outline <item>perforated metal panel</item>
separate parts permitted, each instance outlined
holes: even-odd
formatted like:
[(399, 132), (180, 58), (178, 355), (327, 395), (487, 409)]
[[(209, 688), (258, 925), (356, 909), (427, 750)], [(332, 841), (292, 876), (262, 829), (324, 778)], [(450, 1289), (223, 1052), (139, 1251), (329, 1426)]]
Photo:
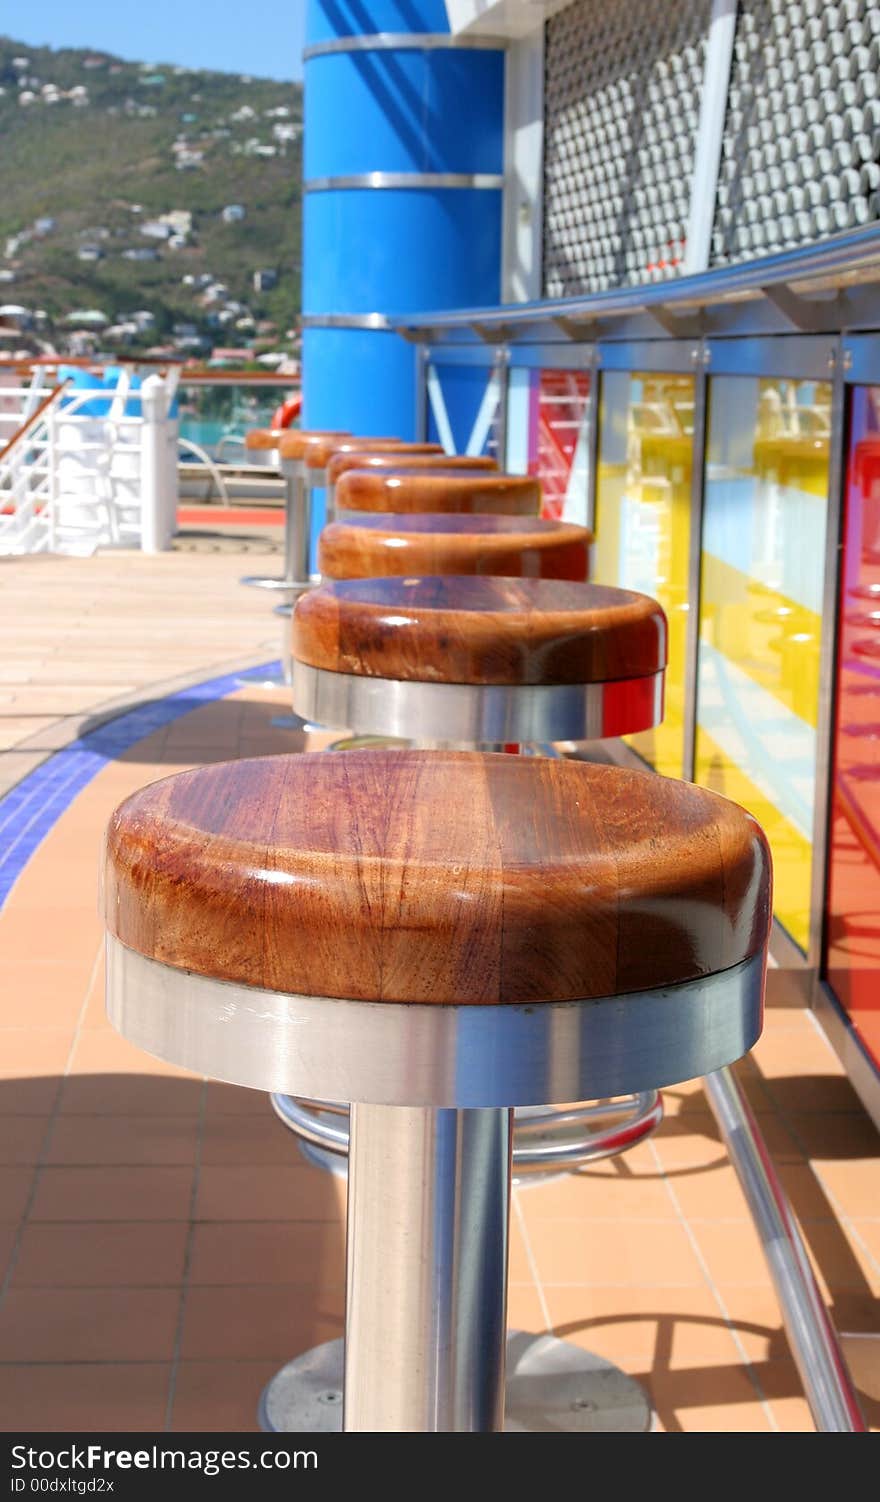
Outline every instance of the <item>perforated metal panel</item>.
[(772, 253), (869, 222), (880, 217), (880, 3), (876, 0), (740, 0), (725, 126), (712, 247), (712, 263), (716, 265)]
[(544, 296), (559, 297), (674, 276), (681, 270), (711, 0), (576, 0), (545, 25)]

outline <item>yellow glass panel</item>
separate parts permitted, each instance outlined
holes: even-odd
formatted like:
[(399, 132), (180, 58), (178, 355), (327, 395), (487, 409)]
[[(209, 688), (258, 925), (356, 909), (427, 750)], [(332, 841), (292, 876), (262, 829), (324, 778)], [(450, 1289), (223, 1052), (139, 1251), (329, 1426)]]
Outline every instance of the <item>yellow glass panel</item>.
[(669, 665), (666, 678), (666, 715), (661, 727), (626, 739), (649, 764), (668, 776), (683, 775), (685, 666), (693, 433), (694, 379), (690, 376), (629, 372), (605, 372), (601, 385), (599, 452), (592, 576), (597, 582), (642, 590), (661, 602), (669, 620)]
[(808, 947), (823, 585), (827, 510), (831, 390), (828, 383), (724, 376), (711, 381), (703, 521), (695, 779), (749, 807), (766, 831), (774, 856), (775, 913), (798, 944)]

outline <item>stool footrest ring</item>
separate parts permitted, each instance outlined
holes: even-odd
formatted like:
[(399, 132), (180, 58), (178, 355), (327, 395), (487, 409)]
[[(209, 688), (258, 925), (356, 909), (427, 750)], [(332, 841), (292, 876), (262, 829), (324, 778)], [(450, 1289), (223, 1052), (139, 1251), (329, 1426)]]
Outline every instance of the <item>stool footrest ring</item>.
[[(663, 1102), (659, 1091), (645, 1091), (612, 1103), (597, 1103), (562, 1112), (527, 1107), (515, 1113), (513, 1160), (514, 1172), (545, 1171), (556, 1167), (573, 1167), (617, 1155), (647, 1138), (663, 1119)], [(307, 1100), (275, 1092), (270, 1098), (273, 1109), (281, 1121), (302, 1141), (344, 1159), (349, 1147), (348, 1108), (342, 1104)]]

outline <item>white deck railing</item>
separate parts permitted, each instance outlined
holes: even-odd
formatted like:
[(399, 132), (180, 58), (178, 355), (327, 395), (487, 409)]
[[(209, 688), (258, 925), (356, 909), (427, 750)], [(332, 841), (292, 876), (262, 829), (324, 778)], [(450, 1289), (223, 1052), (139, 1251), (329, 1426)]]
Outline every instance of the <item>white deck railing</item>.
[(48, 392), (36, 382), (0, 388), (2, 415), (9, 427), (14, 417), (18, 425), (5, 442), (0, 430), (0, 555), (47, 551), (90, 555), (97, 547), (126, 545), (155, 550), (166, 546), (174, 530), (176, 506), (177, 427), (168, 414), (175, 381), (151, 375), (141, 390), (131, 390), (130, 374), (124, 369), (116, 388), (73, 389), (63, 384)]

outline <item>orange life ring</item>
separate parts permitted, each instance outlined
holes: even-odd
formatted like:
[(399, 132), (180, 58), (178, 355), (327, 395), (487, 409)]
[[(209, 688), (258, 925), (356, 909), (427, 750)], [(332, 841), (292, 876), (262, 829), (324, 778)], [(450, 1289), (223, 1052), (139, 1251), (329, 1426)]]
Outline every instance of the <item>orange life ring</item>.
[(276, 410), (272, 418), (271, 425), (273, 429), (287, 429), (299, 415), (302, 407), (302, 393), (297, 393), (284, 401)]

